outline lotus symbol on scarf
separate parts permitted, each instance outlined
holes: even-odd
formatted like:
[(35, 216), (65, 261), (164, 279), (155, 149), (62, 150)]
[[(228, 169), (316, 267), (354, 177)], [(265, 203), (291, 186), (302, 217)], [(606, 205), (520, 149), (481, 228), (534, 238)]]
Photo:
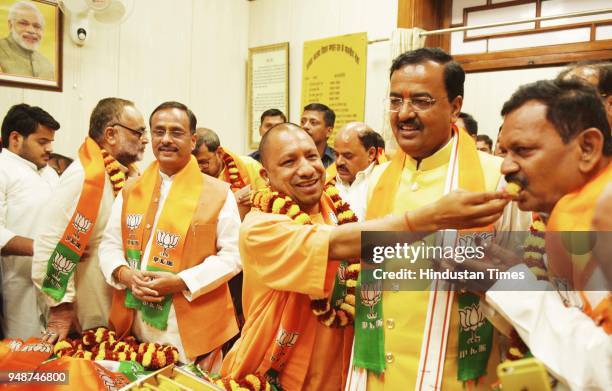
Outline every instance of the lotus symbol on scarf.
[(361, 297), (362, 303), (367, 306), (370, 310), (367, 316), (370, 319), (376, 319), (378, 315), (373, 309), (376, 304), (380, 301), (381, 295), (381, 282), (377, 280), (377, 282), (369, 284), (362, 284), (360, 293)]
[(126, 217), (126, 224), (128, 228), (132, 231), (136, 230), (140, 224), (142, 220), (142, 214), (128, 214)]
[(164, 231), (158, 230), (156, 238), (157, 244), (164, 249), (160, 255), (161, 256), (166, 258), (170, 257), (169, 256), (167, 251), (177, 246), (180, 235), (169, 233)]
[(77, 213), (73, 221), (73, 225), (76, 230), (77, 230), (76, 235), (77, 239), (79, 238), (78, 234), (81, 233), (86, 233), (91, 228), (92, 224), (92, 222), (86, 218), (86, 217), (81, 214), (77, 212)]
[(282, 348), (289, 348), (293, 346), (296, 342), (299, 335), (299, 333), (295, 332), (289, 332), (282, 328), (281, 327), (278, 334), (276, 339), (276, 343)]
[(69, 274), (72, 270), (74, 268), (75, 264), (66, 258), (66, 257), (59, 253), (56, 253), (54, 257), (53, 258), (52, 263), (56, 270), (65, 274)]
[(460, 321), (461, 326), (464, 331), (471, 331), (471, 337), (467, 341), (468, 344), (476, 343), (480, 341), (480, 337), (476, 334), (476, 330), (484, 324), (485, 318), (484, 314), (481, 310), (479, 304), (472, 304), (472, 305), (462, 309), (459, 309)]

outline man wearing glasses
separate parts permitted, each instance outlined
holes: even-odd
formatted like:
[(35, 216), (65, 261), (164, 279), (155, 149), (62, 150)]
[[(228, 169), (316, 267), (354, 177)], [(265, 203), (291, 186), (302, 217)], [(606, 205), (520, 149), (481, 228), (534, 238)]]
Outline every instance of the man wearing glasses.
[[(366, 212), (366, 220), (417, 209), (432, 203), (451, 191), (492, 192), (502, 185), (503, 179), (500, 173), (501, 159), (477, 151), (473, 138), (466, 132), (454, 126), (462, 106), (465, 74), (460, 65), (449, 55), (440, 49), (424, 48), (402, 54), (392, 64), (390, 78), (390, 95), (386, 103), (394, 136), (400, 148), (391, 161), (375, 167), (368, 189), (369, 197)], [(460, 297), (448, 288), (438, 290), (400, 291), (397, 285), (391, 284), (393, 291), (383, 291), (375, 319), (367, 319), (363, 314), (362, 305), (358, 305), (355, 332), (354, 364), (358, 368), (354, 374), (363, 373), (364, 368), (368, 370), (367, 390), (398, 390), (461, 389), (465, 383), (477, 381), (475, 389), (488, 387), (495, 377), (495, 367), (499, 360), (491, 326), (482, 322), (484, 328), (482, 342), (474, 346), (459, 346), (460, 324), (459, 310), (468, 297)], [(496, 229), (507, 229), (510, 224), (509, 213), (519, 213), (509, 204), (495, 225)], [(468, 301), (477, 305), (479, 300), (476, 296)], [(418, 259), (417, 263), (429, 264), (427, 259)], [(459, 357), (459, 350), (469, 352)], [(493, 230), (490, 226), (481, 230)]]
[(240, 219), (236, 202), (228, 184), (201, 173), (196, 160), (191, 154), (195, 146), (196, 117), (186, 106), (177, 102), (165, 102), (158, 106), (150, 116), (152, 149), (156, 159), (136, 181), (127, 185), (115, 201), (100, 249), (100, 266), (107, 282), (114, 287), (110, 319), (111, 327), (120, 335), (132, 334), (143, 342), (170, 344), (178, 349), (180, 362), (190, 362), (203, 356), (202, 368), (215, 373), (221, 365), (221, 346), (239, 332), (227, 282), (242, 269), (237, 244)]
[(70, 331), (108, 325), (112, 288), (107, 285), (99, 268), (98, 249), (115, 198), (129, 176), (136, 174), (134, 163), (141, 160), (148, 140), (144, 118), (133, 102), (117, 98), (106, 98), (98, 102), (91, 115), (88, 136), (79, 150), (78, 157), (66, 170), (61, 177), (58, 187), (40, 217), (41, 232), (35, 239), (32, 278), (50, 308), (43, 339), (51, 342), (65, 338)]

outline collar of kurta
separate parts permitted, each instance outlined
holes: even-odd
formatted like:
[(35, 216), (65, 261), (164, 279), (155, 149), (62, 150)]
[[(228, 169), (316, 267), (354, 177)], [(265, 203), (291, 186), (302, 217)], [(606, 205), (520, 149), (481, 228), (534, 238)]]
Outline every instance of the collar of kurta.
[(0, 154), (4, 155), (8, 158), (19, 164), (24, 165), (31, 169), (39, 174), (43, 173), (42, 172), (47, 166), (44, 167), (40, 169), (33, 163), (29, 160), (25, 159), (6, 148), (3, 148)]
[(404, 167), (412, 171), (427, 171), (442, 167), (448, 164), (451, 157), (453, 141), (453, 137), (457, 137), (454, 133), (444, 146), (429, 156), (423, 159), (419, 162), (411, 156), (407, 155), (405, 160)]
[(346, 187), (350, 187), (357, 182), (365, 180), (372, 172), (376, 162), (372, 162), (370, 165), (363, 170), (358, 172), (355, 177), (353, 183), (349, 184), (349, 183), (342, 180), (338, 174), (336, 174), (336, 184), (340, 184)]

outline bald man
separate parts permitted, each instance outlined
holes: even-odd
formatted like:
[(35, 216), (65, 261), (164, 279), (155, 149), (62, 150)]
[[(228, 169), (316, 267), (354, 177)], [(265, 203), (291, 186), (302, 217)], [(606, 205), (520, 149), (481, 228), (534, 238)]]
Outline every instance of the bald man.
[(335, 163), (327, 168), (327, 182), (333, 181), (341, 196), (351, 207), (361, 222), (365, 219), (366, 199), (368, 187), (368, 180), (376, 163), (380, 163), (384, 149), (384, 141), (380, 135), (363, 122), (350, 122), (343, 126), (338, 132), (335, 139), (334, 148), (336, 152), (336, 158)]
[[(414, 240), (423, 236), (423, 232), (449, 228), (465, 228), (493, 222), (498, 218), (507, 202), (500, 193), (478, 194), (463, 192), (452, 192), (427, 207), (359, 223), (340, 215), (328, 194), (324, 192), (325, 170), (313, 139), (297, 125), (287, 123), (275, 126), (263, 136), (260, 147), (263, 166), (262, 175), (269, 183), (271, 190), (289, 198), (294, 205), (289, 204), (286, 199), (266, 192), (253, 196), (253, 208), (241, 225), (239, 245), (244, 273), (244, 311), (246, 322), (239, 340), (228, 354), (223, 364), (222, 375), (239, 381), (249, 374), (263, 375), (281, 390), (342, 390), (346, 377), (353, 336), (351, 310), (346, 311), (343, 323), (338, 302), (329, 303), (335, 312), (313, 313), (311, 299), (328, 300), (341, 264), (338, 260), (359, 259), (362, 231), (414, 231)], [(348, 294), (339, 300), (350, 307)], [(296, 205), (302, 213), (295, 214)], [(293, 219), (288, 213), (294, 210)]]

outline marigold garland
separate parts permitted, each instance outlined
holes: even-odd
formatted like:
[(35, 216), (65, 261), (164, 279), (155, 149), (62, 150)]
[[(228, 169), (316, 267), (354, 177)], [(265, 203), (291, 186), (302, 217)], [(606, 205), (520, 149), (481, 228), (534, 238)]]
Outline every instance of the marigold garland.
[(545, 248), (545, 224), (539, 217), (535, 217), (530, 227), (530, 233), (525, 240), (523, 244), (524, 249), (523, 258), (524, 263), (529, 267), (532, 273), (536, 276), (538, 280), (548, 280), (548, 273), (544, 262)]
[(102, 153), (105, 169), (109, 176), (113, 187), (113, 192), (115, 196), (119, 193), (125, 184), (126, 178), (125, 173), (121, 169), (121, 167), (114, 157), (109, 154), (106, 150), (102, 149)]
[[(338, 269), (346, 283), (346, 293), (339, 304), (331, 304), (329, 297), (311, 299), (311, 309), (321, 323), (328, 327), (343, 327), (353, 324), (355, 315), (355, 289), (361, 265), (359, 259), (350, 259), (345, 269)], [(287, 196), (277, 192), (273, 192), (268, 189), (264, 189), (254, 193), (252, 197), (252, 206), (266, 213), (281, 214), (287, 215), (297, 223), (303, 225), (312, 224), (310, 217), (304, 212)], [(338, 223), (340, 225), (357, 221), (357, 218), (347, 203), (343, 201), (335, 187), (329, 184), (323, 189), (333, 202)]]
[(259, 375), (250, 374), (239, 380), (229, 379), (220, 379), (215, 381), (215, 384), (223, 388), (228, 391), (270, 391), (273, 389), (263, 376)]
[(157, 343), (138, 343), (132, 335), (119, 340), (116, 337), (115, 332), (102, 327), (96, 329), (92, 329), (84, 331), (81, 337), (73, 340), (69, 339), (57, 342), (54, 347), (54, 354), (59, 357), (68, 356), (95, 360), (135, 361), (143, 365), (144, 369), (151, 370), (159, 369), (171, 364), (178, 362), (178, 351), (175, 347), (168, 345), (161, 345)]
[[(548, 274), (544, 260), (544, 256), (546, 252), (545, 247), (545, 225), (539, 216), (535, 216), (530, 227), (530, 232), (523, 244), (524, 251), (523, 256), (523, 261), (533, 274), (540, 280), (548, 280)], [(529, 351), (528, 347), (517, 333), (513, 328), (509, 339), (509, 345), (506, 357), (510, 360), (516, 360), (524, 358)]]
[(225, 174), (226, 180), (230, 185), (231, 190), (234, 192), (246, 186), (246, 183), (242, 177), (236, 164), (232, 156), (226, 152), (221, 148), (222, 155), (222, 159), (225, 165)]

